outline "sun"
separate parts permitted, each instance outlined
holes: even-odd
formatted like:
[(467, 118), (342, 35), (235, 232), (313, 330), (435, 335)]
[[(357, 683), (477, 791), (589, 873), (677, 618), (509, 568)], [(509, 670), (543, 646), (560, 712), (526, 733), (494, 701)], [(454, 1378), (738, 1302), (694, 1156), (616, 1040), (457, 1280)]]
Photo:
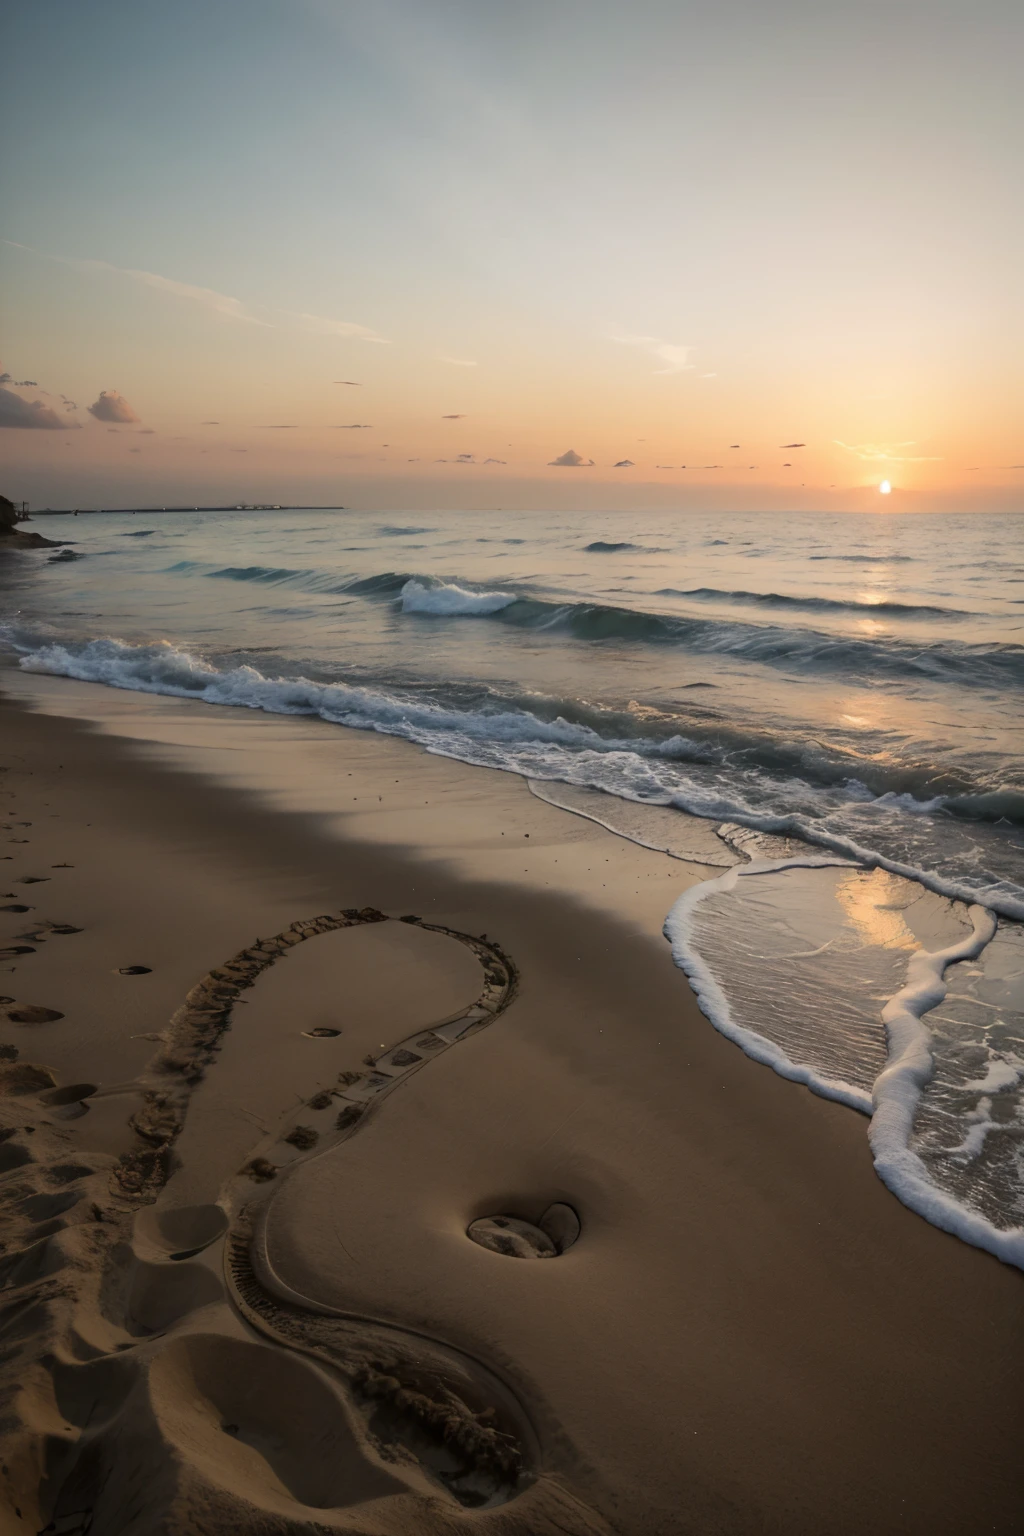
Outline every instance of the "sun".
[(883, 480), (879, 485), (878, 489), (880, 494), (885, 495), (890, 495), (892, 488), (890, 482), (887, 480)]

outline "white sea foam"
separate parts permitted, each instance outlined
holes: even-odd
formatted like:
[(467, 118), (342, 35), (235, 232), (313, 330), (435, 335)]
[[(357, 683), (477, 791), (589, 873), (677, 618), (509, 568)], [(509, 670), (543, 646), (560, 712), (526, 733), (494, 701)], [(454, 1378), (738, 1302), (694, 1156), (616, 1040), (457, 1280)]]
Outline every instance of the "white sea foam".
[[(664, 925), (676, 962), (690, 979), (702, 1010), (718, 1030), (739, 1045), (751, 1057), (770, 1066), (783, 1077), (808, 1085), (813, 1091), (871, 1115), (869, 1135), (876, 1172), (901, 1201), (937, 1227), (1024, 1269), (1024, 1226), (1000, 1227), (968, 1203), (940, 1187), (912, 1143), (915, 1119), (924, 1089), (934, 1074), (933, 1037), (923, 1017), (946, 998), (945, 972), (950, 965), (978, 958), (996, 934), (997, 920), (990, 910), (977, 905), (970, 907), (971, 932), (941, 949), (909, 953), (905, 983), (881, 1008), (878, 1016), (887, 1040), (887, 1058), (870, 1091), (827, 1075), (806, 1062), (795, 1061), (781, 1045), (738, 1021), (727, 994), (736, 976), (722, 980), (700, 952), (699, 912), (703, 904), (715, 896), (735, 894), (741, 882), (784, 870), (799, 871), (840, 861), (801, 859), (756, 862), (689, 889), (674, 905)], [(947, 1156), (964, 1164), (980, 1156), (987, 1137), (1006, 1128), (992, 1116), (992, 1099), (984, 1096), (963, 1119), (964, 1132), (959, 1145), (948, 1149)], [(1013, 1086), (1018, 1076), (1015, 1064), (1000, 1063), (1010, 1071), (990, 1070), (991, 1082), (981, 1083), (992, 1091)], [(810, 1017), (801, 1021), (808, 1050), (813, 1053), (818, 1021)], [(789, 1007), (799, 1009), (804, 1000), (794, 994)], [(767, 995), (761, 1000), (766, 1014), (771, 1012)]]
[(733, 868), (720, 877), (689, 888), (675, 903), (665, 921), (664, 932), (671, 944), (674, 961), (686, 973), (702, 1010), (717, 1030), (742, 1048), (750, 1058), (772, 1067), (783, 1078), (806, 1085), (816, 1093), (870, 1115), (872, 1098), (864, 1088), (827, 1076), (806, 1063), (793, 1061), (781, 1046), (764, 1035), (739, 1023), (734, 1017), (721, 983), (696, 947), (696, 915), (701, 904), (714, 894), (735, 892), (738, 880), (775, 870), (839, 867), (855, 867), (840, 859), (803, 857), (783, 860), (763, 860)]
[(987, 1094), (998, 1092), (1014, 1087), (1024, 1073), (1024, 1060), (1013, 1055), (1007, 1057), (992, 1055), (989, 1060), (984, 1078), (970, 1081), (963, 1085), (966, 1092), (975, 1091)]
[(483, 616), (499, 612), (517, 600), (514, 594), (499, 592), (482, 592), (470, 590), (454, 584), (427, 585), (415, 579), (409, 579), (401, 590), (402, 612), (443, 616)]
[[(23, 670), (67, 676), (143, 692), (160, 693), (281, 714), (317, 715), (332, 723), (404, 737), (437, 754), (530, 777), (597, 789), (639, 804), (674, 807), (689, 814), (819, 846), (840, 857), (916, 880), (952, 900), (979, 901), (1010, 917), (1024, 920), (1024, 902), (1017, 887), (985, 880), (968, 883), (961, 867), (953, 877), (891, 856), (831, 827), (821, 811), (863, 803), (874, 813), (903, 815), (903, 797), (873, 796), (856, 782), (823, 792), (792, 778), (776, 792), (767, 778), (757, 783), (719, 771), (707, 743), (677, 735), (666, 740), (647, 736), (606, 737), (578, 719), (546, 719), (525, 708), (459, 708), (342, 681), (322, 683), (302, 677), (269, 678), (250, 665), (221, 668), (167, 642), (136, 646), (112, 637), (75, 643), (45, 642), (17, 640)], [(507, 594), (468, 593), (469, 599), (497, 598), (504, 602)], [(686, 764), (708, 765), (703, 775), (683, 772)], [(801, 811), (780, 808), (773, 797), (785, 804), (803, 800)], [(762, 798), (761, 806), (749, 803), (755, 790)], [(453, 588), (422, 589), (430, 596)]]

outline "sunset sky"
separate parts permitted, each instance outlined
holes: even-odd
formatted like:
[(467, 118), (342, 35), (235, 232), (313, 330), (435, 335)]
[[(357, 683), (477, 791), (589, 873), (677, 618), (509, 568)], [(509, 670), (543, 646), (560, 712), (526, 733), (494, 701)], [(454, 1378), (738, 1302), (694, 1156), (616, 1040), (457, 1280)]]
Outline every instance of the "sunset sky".
[(920, 510), (1013, 508), (1024, 502), (1021, 124), (1024, 25), (1019, 0), (888, 0), (878, 3), (501, 0), (97, 0), (9, 10), (4, 23), (4, 231), (0, 491), (41, 507), (259, 501), (383, 507), (878, 507), (880, 480), (893, 482), (888, 505)]

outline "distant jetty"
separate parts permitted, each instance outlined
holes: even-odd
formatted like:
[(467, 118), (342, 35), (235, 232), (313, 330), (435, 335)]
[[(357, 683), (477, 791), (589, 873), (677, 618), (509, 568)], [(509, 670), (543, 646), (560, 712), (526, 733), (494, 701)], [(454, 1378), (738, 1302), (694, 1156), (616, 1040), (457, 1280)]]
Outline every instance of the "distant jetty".
[(218, 506), (163, 506), (155, 507), (35, 509), (29, 515), (33, 519), (48, 516), (101, 515), (154, 515), (205, 512), (219, 513), (232, 512), (299, 511), (333, 511), (348, 510), (342, 506), (298, 506), (279, 504), (231, 504)]

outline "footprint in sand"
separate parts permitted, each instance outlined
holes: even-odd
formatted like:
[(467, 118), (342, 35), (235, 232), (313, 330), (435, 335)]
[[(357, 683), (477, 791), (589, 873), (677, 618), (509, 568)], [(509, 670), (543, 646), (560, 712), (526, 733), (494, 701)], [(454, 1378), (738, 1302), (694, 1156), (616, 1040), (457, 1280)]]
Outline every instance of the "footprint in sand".
[(37, 1005), (15, 1003), (13, 999), (0, 1004), (0, 1021), (5, 1019), (16, 1024), (29, 1025), (53, 1022), (60, 1020), (65, 1016), (62, 1012)]
[(70, 924), (56, 924), (46, 921), (34, 926), (31, 930), (17, 936), (18, 940), (33, 943), (40, 943), (53, 936), (62, 936), (80, 933), (82, 929)]
[(88, 1112), (89, 1107), (84, 1101), (97, 1093), (97, 1085), (89, 1083), (78, 1083), (46, 1090), (40, 1096), (40, 1102), (50, 1110), (52, 1119), (68, 1121), (80, 1118)]

